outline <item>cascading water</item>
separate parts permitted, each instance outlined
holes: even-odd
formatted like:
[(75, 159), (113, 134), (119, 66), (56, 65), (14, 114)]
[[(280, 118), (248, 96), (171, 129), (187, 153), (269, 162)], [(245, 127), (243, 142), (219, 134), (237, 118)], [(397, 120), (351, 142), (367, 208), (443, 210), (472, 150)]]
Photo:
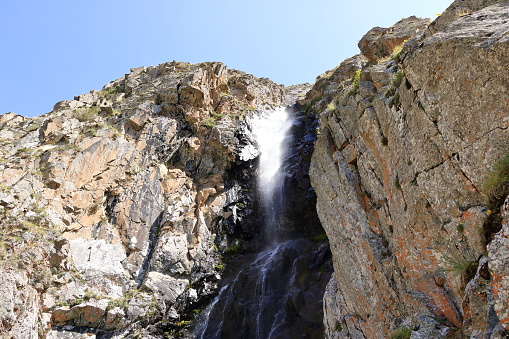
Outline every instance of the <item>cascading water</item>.
[(284, 156), (290, 141), (289, 131), (292, 125), (292, 120), (288, 111), (284, 108), (280, 108), (265, 116), (261, 115), (254, 118), (251, 123), (253, 130), (253, 135), (257, 143), (260, 152), (259, 167), (259, 172), (257, 180), (257, 184), (260, 196), (260, 200), (264, 217), (262, 221), (266, 236), (269, 244), (277, 243), (279, 236), (279, 227), (285, 212), (284, 203), (284, 174), (281, 168)]
[(261, 208), (259, 222), (263, 224), (265, 238), (263, 250), (228, 281), (208, 309), (206, 319), (195, 333), (198, 338), (212, 339), (225, 338), (251, 338), (255, 339), (278, 338), (321, 338), (323, 334), (321, 296), (330, 275), (324, 273), (324, 264), (328, 246), (319, 246), (308, 239), (288, 237), (281, 225), (287, 221), (287, 209), (285, 205), (285, 188), (288, 174), (283, 171), (285, 159), (288, 160), (288, 154), (292, 139), (289, 132), (295, 124), (291, 116), (292, 110), (281, 108), (269, 113), (253, 118), (251, 122), (252, 131), (260, 152), (257, 184)]

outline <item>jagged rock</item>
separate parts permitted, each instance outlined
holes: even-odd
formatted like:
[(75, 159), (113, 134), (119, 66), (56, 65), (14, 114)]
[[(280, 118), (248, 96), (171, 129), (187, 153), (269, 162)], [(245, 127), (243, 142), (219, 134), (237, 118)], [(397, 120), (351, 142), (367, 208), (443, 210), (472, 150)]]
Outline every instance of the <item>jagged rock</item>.
[(154, 293), (157, 297), (163, 299), (167, 305), (173, 304), (176, 300), (186, 289), (189, 283), (189, 279), (182, 279), (174, 278), (168, 275), (157, 272), (149, 272), (145, 281), (143, 287)]
[(358, 46), (364, 57), (366, 57), (371, 64), (377, 64), (383, 59), (391, 56), (396, 47), (400, 46), (407, 40), (417, 33), (424, 30), (430, 23), (429, 19), (423, 19), (412, 16), (401, 20), (394, 25), (388, 28), (375, 27), (366, 33), (359, 42)]
[(509, 226), (508, 222), (509, 218), (509, 199), (506, 199), (502, 209), (502, 213), (503, 221), (502, 228), (494, 237), (493, 241), (488, 245), (489, 261), (489, 271), (491, 275), (491, 288), (493, 289), (494, 309), (503, 327), (507, 330), (509, 329), (509, 311), (508, 307), (509, 295), (509, 287), (508, 282), (509, 270), (507, 266), (507, 261), (509, 258)]
[(59, 111), (65, 109), (73, 109), (78, 108), (84, 106), (84, 103), (80, 101), (76, 100), (64, 100), (55, 104), (53, 108), (53, 111)]
[[(465, 335), (489, 336), (500, 320), (504, 325), (504, 289), (499, 284), (507, 275), (503, 268), (504, 256), (503, 229), (489, 245), (491, 279), (482, 276), (481, 268), (476, 277), (474, 268), (486, 264), (480, 261), (490, 240), (485, 226), (488, 214), (480, 190), (490, 167), (507, 152), (507, 116), (504, 77), (499, 70), (507, 68), (505, 33), (508, 5), (504, 1), (485, 8), (478, 7), (467, 15), (458, 15), (445, 26), (434, 24), (424, 32), (424, 21), (419, 24), (420, 31), (405, 48), (401, 58), (374, 65), (357, 65), (360, 73), (357, 81), (346, 81), (339, 87), (333, 75), (321, 77), (307, 96), (309, 108), (320, 113), (321, 130), (315, 146), (310, 172), (312, 184), (318, 194), (317, 211), (330, 241), (336, 279), (324, 297), (327, 336), (381, 338), (392, 336), (400, 325), (422, 327), (412, 332), (412, 337), (444, 337), (452, 332), (451, 326), (464, 327)], [(373, 29), (360, 44), (363, 53), (372, 63), (389, 53), (392, 47), (386, 29)], [(404, 39), (409, 39), (417, 30), (407, 21), (402, 21), (393, 27), (408, 33)], [(424, 331), (430, 315), (444, 322), (439, 331)], [(502, 295), (498, 300), (496, 288), (500, 288)], [(495, 296), (490, 300), (490, 284)], [(466, 6), (474, 6), (473, 2), (463, 1)], [(498, 315), (491, 311), (493, 303)], [(443, 15), (452, 18), (449, 10)], [(489, 63), (474, 61), (490, 59)]]
[(5, 270), (0, 270), (0, 329), (5, 333), (10, 333), (11, 336), (17, 338), (32, 338), (37, 337), (38, 329), (38, 313), (40, 310), (38, 293), (33, 287), (29, 285), (29, 280), (25, 272), (21, 272)]
[[(187, 64), (174, 61), (157, 66), (132, 69), (131, 73), (104, 86), (103, 91), (93, 91), (56, 104), (54, 110), (39, 118), (27, 119), (12, 113), (0, 115), (1, 139), (0, 149), (5, 159), (0, 165), (0, 265), (14, 265), (19, 256), (26, 267), (19, 270), (30, 277), (29, 282), (15, 289), (10, 281), (4, 284), (5, 298), (0, 336), (17, 336), (20, 331), (58, 337), (70, 332), (64, 329), (48, 331), (48, 325), (87, 326), (103, 331), (134, 328), (141, 322), (147, 324), (159, 322), (167, 310), (177, 310), (176, 300), (200, 303), (214, 292), (221, 274), (215, 268), (220, 259), (214, 248), (214, 239), (222, 230), (218, 225), (228, 205), (224, 176), (236, 181), (236, 174), (227, 174), (244, 147), (254, 146), (248, 135), (245, 121), (254, 111), (281, 105), (284, 98), (284, 87), (226, 67), (220, 63)], [(141, 292), (132, 297), (138, 283), (153, 293), (153, 297)], [(107, 308), (111, 301), (127, 306), (123, 308)], [(81, 299), (85, 300), (74, 307), (62, 308), (57, 305), (77, 303)], [(26, 312), (8, 300), (28, 305)], [(184, 292), (194, 284), (195, 296)], [(259, 153), (252, 149), (248, 162)], [(56, 244), (40, 243), (52, 239)], [(19, 321), (15, 314), (25, 315)], [(39, 321), (41, 306), (44, 311)]]
[(96, 102), (99, 98), (98, 91), (97, 91), (94, 90), (89, 93), (84, 94), (76, 96), (74, 98), (75, 101), (79, 101), (82, 102), (87, 105), (92, 105), (96, 103)]

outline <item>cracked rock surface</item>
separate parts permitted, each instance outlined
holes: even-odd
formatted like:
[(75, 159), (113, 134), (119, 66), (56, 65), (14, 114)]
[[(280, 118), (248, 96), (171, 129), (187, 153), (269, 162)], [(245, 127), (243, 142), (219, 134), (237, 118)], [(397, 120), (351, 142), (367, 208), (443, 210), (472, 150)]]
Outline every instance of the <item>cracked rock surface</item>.
[[(307, 96), (309, 107), (320, 116), (320, 135), (315, 146), (310, 172), (312, 184), (317, 193), (317, 208), (321, 222), (329, 237), (335, 272), (325, 295), (324, 306), (326, 331), (329, 338), (387, 338), (405, 328), (413, 329), (412, 338), (447, 337), (458, 333), (475, 338), (498, 338), (507, 328), (507, 259), (506, 226), (493, 238), (498, 229), (488, 230), (488, 216), (499, 211), (489, 209), (483, 186), (490, 168), (509, 151), (508, 62), (509, 2), (455, 1), (441, 17), (427, 27), (415, 26), (416, 18), (405, 19), (388, 29), (376, 28), (367, 33), (359, 45), (363, 54), (350, 59), (320, 78)], [(407, 42), (400, 41), (402, 52), (386, 60), (377, 56), (393, 31), (405, 31)]]
[[(152, 67), (141, 67), (95, 91), (56, 104), (52, 112), (30, 119), (11, 113), (0, 115), (0, 324), (0, 337), (25, 338), (45, 337), (58, 338), (116, 332), (121, 337), (137, 336), (142, 329), (149, 335), (163, 336), (173, 329), (182, 327), (181, 321), (213, 296), (222, 272), (221, 252), (233, 241), (257, 233), (245, 222), (254, 211), (253, 198), (245, 179), (239, 183), (237, 172), (248, 178), (258, 152), (247, 129), (246, 119), (258, 111), (269, 110), (284, 103), (285, 87), (229, 68), (220, 63), (189, 64), (175, 61)], [(287, 95), (287, 99), (301, 93), (298, 89)]]

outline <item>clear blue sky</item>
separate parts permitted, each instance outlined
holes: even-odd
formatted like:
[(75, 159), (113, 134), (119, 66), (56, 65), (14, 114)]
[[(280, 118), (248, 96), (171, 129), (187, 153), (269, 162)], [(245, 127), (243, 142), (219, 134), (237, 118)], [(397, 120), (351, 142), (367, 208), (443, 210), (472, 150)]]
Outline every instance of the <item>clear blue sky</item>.
[(125, 0), (90, 0), (86, 1), (68, 0), (1, 0), (0, 5), (1, 72), (0, 83), (0, 114), (11, 111), (26, 116), (37, 116), (50, 111), (55, 103), (95, 89), (100, 90), (104, 84), (121, 77), (134, 67), (155, 65), (174, 60), (191, 62), (220, 61), (232, 68), (241, 70), (259, 77), (267, 77), (278, 83), (288, 85), (314, 81), (316, 76), (334, 67), (346, 58), (358, 53), (357, 42), (373, 26), (388, 27), (404, 17), (412, 15), (434, 18), (450, 4), (452, 0), (409, 1), (405, 0), (291, 0), (258, 0), (254, 1), (236, 0), (147, 0), (143, 1)]

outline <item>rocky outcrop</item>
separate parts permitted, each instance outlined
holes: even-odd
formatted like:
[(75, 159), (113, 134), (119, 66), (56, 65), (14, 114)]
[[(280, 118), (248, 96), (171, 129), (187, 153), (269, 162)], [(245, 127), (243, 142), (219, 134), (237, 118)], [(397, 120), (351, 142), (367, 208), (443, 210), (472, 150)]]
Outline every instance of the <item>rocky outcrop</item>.
[[(320, 134), (315, 147), (310, 172), (313, 186), (318, 194), (317, 211), (330, 240), (335, 272), (325, 295), (325, 321), (329, 338), (385, 338), (405, 332), (415, 338), (436, 338), (462, 334), (476, 338), (500, 338), (508, 328), (506, 309), (507, 274), (503, 264), (507, 248), (505, 230), (501, 226), (499, 208), (484, 187), (489, 171), (508, 151), (507, 75), (507, 42), (509, 7), (507, 2), (456, 1), (442, 16), (426, 28), (415, 29), (412, 22), (424, 22), (414, 18), (400, 21), (392, 28), (371, 30), (359, 43), (363, 55), (349, 59), (318, 81), (308, 95), (308, 108), (320, 115)], [(395, 55), (384, 60), (390, 53), (381, 47), (402, 44)], [(390, 40), (391, 31), (412, 32), (399, 40)]]
[(53, 111), (40, 117), (29, 119), (11, 113), (0, 116), (0, 130), (2, 161), (0, 165), (1, 271), (0, 336), (26, 338), (41, 336), (62, 337), (71, 326), (92, 331), (122, 331), (122, 337), (136, 334), (139, 328), (148, 328), (151, 333), (178, 331), (187, 324), (194, 305), (197, 309), (212, 297), (222, 273), (221, 253), (236, 239), (251, 236), (253, 232), (238, 220), (248, 219), (255, 209), (252, 195), (246, 186), (246, 176), (258, 154), (245, 121), (251, 114), (283, 104), (285, 89), (269, 80), (228, 69), (221, 63), (192, 64), (171, 62), (154, 67), (132, 69), (131, 73), (106, 85), (101, 91), (94, 91), (56, 104)]

